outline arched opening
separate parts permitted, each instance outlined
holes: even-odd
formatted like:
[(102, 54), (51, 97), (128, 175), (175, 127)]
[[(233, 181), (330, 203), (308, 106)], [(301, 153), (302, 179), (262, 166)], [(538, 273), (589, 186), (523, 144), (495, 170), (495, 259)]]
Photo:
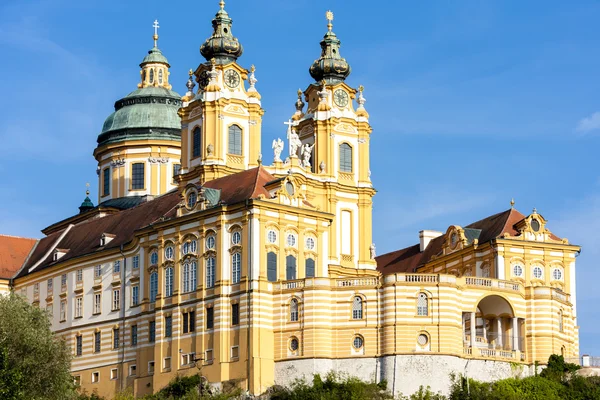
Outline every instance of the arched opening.
[(524, 328), (524, 319), (516, 317), (512, 305), (503, 297), (496, 295), (491, 295), (481, 299), (475, 312), (463, 312), (462, 322), (463, 326), (463, 340), (467, 353), (478, 356), (489, 357), (516, 358), (516, 351), (524, 352), (523, 332)]

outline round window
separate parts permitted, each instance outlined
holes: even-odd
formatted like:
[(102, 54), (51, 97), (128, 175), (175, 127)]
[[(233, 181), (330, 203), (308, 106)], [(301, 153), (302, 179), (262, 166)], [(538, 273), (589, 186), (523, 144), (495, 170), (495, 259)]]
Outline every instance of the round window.
[(308, 237), (306, 240), (306, 248), (309, 250), (313, 250), (315, 247), (315, 241), (312, 237)]
[(420, 334), (417, 339), (417, 343), (421, 346), (426, 346), (428, 342), (428, 336), (425, 334)]
[(197, 202), (197, 195), (195, 191), (192, 191), (188, 193), (187, 202), (187, 206), (189, 209), (193, 209), (195, 206)]
[(553, 270), (553, 278), (556, 280), (561, 280), (562, 278), (562, 271), (559, 269), (557, 268)]
[(213, 236), (208, 236), (206, 240), (206, 248), (209, 249), (214, 249), (215, 245), (215, 237)]
[(451, 236), (451, 246), (454, 247), (455, 247), (458, 241), (458, 236), (456, 232), (453, 232)]
[(287, 193), (291, 196), (293, 196), (295, 192), (295, 190), (294, 185), (290, 182), (288, 181), (285, 186)]
[(241, 233), (238, 231), (237, 231), (233, 233), (232, 237), (232, 241), (234, 245), (239, 245), (241, 242)]
[(543, 271), (541, 267), (537, 266), (533, 268), (533, 276), (537, 279), (541, 279), (543, 274)]
[(273, 230), (269, 230), (268, 233), (267, 238), (269, 243), (276, 243), (277, 241), (277, 233)]
[(158, 262), (158, 256), (157, 252), (152, 252), (150, 256), (150, 261), (152, 265), (156, 265)]
[(287, 245), (291, 247), (295, 247), (296, 243), (296, 237), (292, 234), (288, 234), (287, 237)]
[(523, 269), (521, 265), (519, 264), (515, 264), (513, 267), (513, 275), (518, 277), (522, 276), (523, 272)]
[(531, 222), (531, 227), (534, 232), (538, 232), (539, 231), (541, 226), (539, 221), (536, 219), (532, 219)]
[(364, 341), (362, 337), (358, 336), (356, 336), (353, 341), (353, 347), (357, 350), (361, 349), (363, 347), (364, 343)]
[(174, 251), (172, 246), (168, 246), (165, 250), (165, 258), (169, 260), (173, 259), (173, 255)]
[(295, 351), (297, 351), (299, 347), (299, 343), (297, 338), (293, 337), (290, 341), (290, 350)]

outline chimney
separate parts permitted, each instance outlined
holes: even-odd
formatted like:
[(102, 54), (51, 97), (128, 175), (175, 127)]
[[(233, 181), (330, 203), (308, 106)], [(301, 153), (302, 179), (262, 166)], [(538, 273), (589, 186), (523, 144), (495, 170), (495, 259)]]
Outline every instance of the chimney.
[(428, 230), (423, 230), (419, 232), (420, 246), (420, 251), (423, 252), (427, 247), (431, 240), (432, 240), (442, 235), (443, 235), (443, 233), (438, 231)]

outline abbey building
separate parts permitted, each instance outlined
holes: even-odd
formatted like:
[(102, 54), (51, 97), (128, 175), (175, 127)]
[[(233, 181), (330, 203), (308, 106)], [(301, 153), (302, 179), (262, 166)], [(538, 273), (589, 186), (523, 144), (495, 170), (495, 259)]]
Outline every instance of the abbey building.
[(237, 63), (244, 49), (232, 32), (232, 21), (222, 3), (212, 23), (213, 33), (201, 46), (202, 62), (189, 75), (184, 96), (173, 91), (169, 62), (158, 46), (157, 22), (153, 47), (143, 59), (137, 87), (117, 103), (99, 131), (96, 150), (99, 195), (96, 207), (88, 196), (80, 207), (80, 212), (43, 229), (43, 239), (22, 243), (21, 255), (0, 281), (50, 313), (53, 330), (67, 340), (73, 352), (72, 376), (85, 390), (109, 397), (130, 386), (138, 396), (159, 390), (177, 374), (201, 374), (214, 387), (236, 386), (258, 395), (274, 384), (286, 385), (296, 378), (334, 370), (377, 381), (385, 379), (395, 392), (413, 393), (421, 383), (445, 392), (451, 371), (486, 380), (530, 373), (534, 361), (545, 362), (552, 353), (578, 356), (578, 330), (576, 313), (575, 258), (580, 248), (551, 232), (544, 217), (535, 211), (525, 215), (512, 208), (474, 222), (449, 226), (445, 232), (423, 231), (415, 235), (415, 245), (376, 257), (372, 236), (372, 207), (375, 190), (370, 179), (370, 125), (363, 88), (351, 86), (350, 65), (343, 57), (330, 12), (319, 58), (310, 65), (305, 91), (300, 91), (283, 138), (272, 141), (273, 161), (269, 166), (260, 151), (263, 111), (255, 68)]

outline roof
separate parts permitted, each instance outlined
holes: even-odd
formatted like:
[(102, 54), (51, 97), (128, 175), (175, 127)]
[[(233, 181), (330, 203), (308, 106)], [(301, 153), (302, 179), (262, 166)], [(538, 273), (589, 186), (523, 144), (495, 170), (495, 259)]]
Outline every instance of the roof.
[[(421, 253), (419, 244), (415, 245), (376, 257), (377, 265), (377, 269), (384, 274), (388, 274), (402, 272), (414, 272), (419, 267), (429, 262), (434, 255), (438, 255), (442, 252), (445, 236), (442, 235), (430, 241), (426, 249)], [(463, 228), (468, 242), (472, 243), (475, 238), (480, 244), (485, 243), (500, 237), (505, 233), (509, 233), (512, 237), (518, 235), (518, 231), (513, 227), (516, 223), (526, 218), (523, 214), (513, 208), (505, 211), (485, 218), (470, 224)], [(558, 239), (556, 236), (552, 235), (553, 238)]]
[(140, 63), (140, 67), (146, 64), (147, 63), (163, 63), (167, 65), (168, 66), (170, 66), (167, 59), (159, 49), (156, 46), (154, 47), (148, 51), (148, 55), (145, 56), (141, 64)]
[[(29, 269), (36, 265), (35, 272), (75, 258), (118, 248), (130, 242), (134, 239), (135, 232), (157, 222), (175, 219), (177, 215), (177, 206), (182, 200), (179, 191), (175, 190), (168, 193), (113, 214), (98, 218), (89, 219), (76, 224), (71, 224), (60, 230), (55, 231), (39, 241), (31, 256), (23, 269), (19, 272), (17, 278), (29, 274)], [(273, 180), (273, 176), (262, 167), (258, 167), (211, 181), (205, 182), (204, 187), (221, 191), (221, 204), (233, 204), (264, 196), (270, 198), (269, 192), (263, 186)], [(52, 251), (57, 248), (69, 250), (57, 261), (52, 261)], [(103, 233), (115, 235), (113, 240), (109, 241), (105, 246), (100, 246), (100, 239)], [(113, 199), (112, 203), (127, 203), (126, 199)]]
[(37, 239), (19, 237), (4, 235), (0, 235), (0, 278), (4, 278), (8, 279), (13, 277), (17, 271), (18, 271), (36, 243)]

